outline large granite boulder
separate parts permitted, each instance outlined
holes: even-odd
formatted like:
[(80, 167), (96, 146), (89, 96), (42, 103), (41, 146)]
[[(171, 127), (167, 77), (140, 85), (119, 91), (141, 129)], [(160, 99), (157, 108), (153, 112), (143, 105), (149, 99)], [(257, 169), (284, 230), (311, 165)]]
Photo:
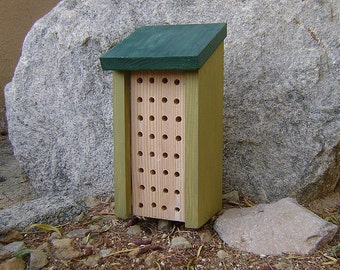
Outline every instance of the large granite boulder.
[(25, 40), (21, 56), (12, 81), (6, 88), (6, 104), (10, 139), (14, 147), (15, 154), (37, 194), (54, 192), (76, 195), (99, 194), (112, 192), (113, 165), (112, 160), (112, 94), (111, 73), (102, 71), (98, 57), (141, 25), (228, 22), (228, 34), (225, 45), (224, 180), (224, 189), (236, 189), (257, 200), (270, 201), (293, 195), (301, 201), (308, 200), (334, 189), (338, 183), (340, 175), (339, 149), (340, 141), (340, 91), (339, 86), (340, 62), (338, 33), (340, 1), (276, 1), (272, 0), (250, 1), (193, 0), (189, 1), (149, 0), (114, 1), (110, 0), (63, 0), (47, 15), (35, 23)]

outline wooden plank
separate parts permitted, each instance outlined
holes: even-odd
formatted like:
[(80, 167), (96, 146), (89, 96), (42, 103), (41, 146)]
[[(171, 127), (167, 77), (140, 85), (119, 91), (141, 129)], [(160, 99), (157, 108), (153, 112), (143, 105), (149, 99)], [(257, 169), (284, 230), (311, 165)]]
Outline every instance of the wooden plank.
[(141, 216), (171, 220), (184, 221), (185, 213), (185, 198), (184, 185), (185, 168), (184, 164), (185, 158), (185, 142), (184, 87), (183, 73), (179, 72), (169, 72), (142, 71), (132, 72), (131, 79), (131, 151), (132, 173), (132, 196), (133, 214)]
[(186, 136), (185, 141), (186, 141), (185, 150), (186, 154), (185, 163), (186, 172), (185, 173), (185, 196), (186, 200), (185, 209), (185, 223), (187, 227), (195, 228), (199, 227), (198, 221), (199, 211), (198, 204), (199, 196), (198, 198), (199, 188), (198, 182), (199, 180), (199, 172), (198, 168), (199, 160), (199, 110), (199, 95), (198, 72), (194, 71), (195, 72), (185, 72), (185, 80), (186, 84), (185, 91), (186, 109), (185, 113), (186, 117), (186, 124), (185, 128), (186, 132)]
[(108, 70), (199, 70), (227, 35), (226, 23), (215, 23), (213, 24), (170, 25), (145, 26), (138, 29), (127, 38), (107, 52), (102, 55), (100, 59), (103, 69)]
[(222, 162), (223, 140), (223, 55), (224, 51), (223, 42), (202, 68), (197, 72), (189, 72), (185, 74), (186, 88), (186, 184), (186, 212), (185, 223), (187, 227), (196, 228), (200, 227), (212, 217), (222, 206)]
[(223, 139), (223, 100), (224, 78), (224, 45), (222, 42), (219, 47), (207, 62), (199, 71), (200, 100), (199, 103), (199, 115), (200, 127), (199, 131), (200, 149), (199, 172), (200, 178), (199, 197), (200, 195), (199, 203), (200, 215), (198, 224), (203, 224), (222, 208), (222, 177)]
[(131, 207), (131, 181), (130, 140), (130, 88), (129, 84), (130, 82), (130, 76), (129, 72), (113, 71), (113, 117), (114, 139), (114, 176), (115, 198), (115, 213), (117, 217), (126, 218), (130, 216), (132, 212)]

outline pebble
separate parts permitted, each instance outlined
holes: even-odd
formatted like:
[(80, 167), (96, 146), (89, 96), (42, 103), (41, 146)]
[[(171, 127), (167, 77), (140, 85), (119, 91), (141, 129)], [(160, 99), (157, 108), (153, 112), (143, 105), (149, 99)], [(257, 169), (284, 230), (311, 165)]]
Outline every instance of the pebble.
[(10, 230), (4, 237), (0, 239), (0, 242), (3, 243), (7, 244), (10, 243), (17, 241), (20, 241), (24, 239), (22, 238), (24, 238), (22, 233), (18, 231), (12, 230)]
[(83, 200), (86, 206), (90, 208), (92, 208), (96, 206), (102, 202), (100, 201), (94, 197), (89, 196), (84, 198), (83, 199)]
[(59, 258), (59, 259), (68, 260), (74, 259), (79, 257), (83, 254), (82, 253), (74, 249), (72, 245), (72, 239), (68, 238), (63, 238), (65, 239), (56, 239), (52, 240), (52, 245), (56, 248), (55, 252), (55, 256)]
[(11, 253), (5, 250), (0, 249), (0, 261), (7, 260), (5, 259), (11, 258)]
[(17, 258), (13, 258), (6, 261), (1, 264), (0, 265), (0, 270), (24, 270), (26, 269), (26, 265), (24, 261), (21, 259)]
[(15, 241), (17, 242), (13, 242), (6, 245), (2, 247), (3, 250), (9, 252), (13, 254), (14, 253), (20, 250), (21, 249), (25, 248), (25, 243), (21, 241)]
[(170, 221), (166, 220), (159, 220), (158, 223), (158, 229), (164, 232), (167, 231), (169, 231), (171, 228), (172, 223)]
[(100, 251), (100, 257), (104, 258), (108, 256), (112, 251), (112, 249), (103, 249), (101, 250)]
[(141, 233), (142, 231), (140, 226), (138, 225), (135, 225), (128, 227), (127, 232), (127, 234), (132, 235), (137, 235)]
[(32, 250), (31, 254), (30, 255), (30, 265), (29, 270), (39, 270), (48, 264), (48, 261), (46, 253), (41, 250)]
[(183, 249), (191, 248), (191, 245), (187, 239), (183, 237), (179, 236), (180, 237), (174, 237), (171, 241), (170, 248), (174, 248)]
[(98, 264), (100, 259), (101, 259), (100, 255), (96, 254), (96, 255), (89, 256), (84, 262), (84, 266), (85, 265), (89, 267), (96, 267)]
[(224, 260), (227, 256), (228, 255), (226, 251), (222, 250), (220, 250), (217, 252), (217, 256), (220, 260)]
[(202, 243), (206, 243), (211, 241), (213, 237), (213, 234), (209, 231), (205, 231), (199, 234), (199, 235), (202, 242)]
[(48, 237), (48, 241), (49, 239), (50, 241), (54, 239), (60, 239), (61, 238), (59, 234), (56, 232), (55, 232), (51, 233), (52, 234)]
[(150, 267), (154, 265), (155, 263), (156, 260), (157, 262), (157, 253), (159, 252), (155, 251), (151, 253), (145, 258), (144, 264), (145, 262), (146, 267)]
[(71, 238), (79, 238), (86, 237), (86, 236), (90, 231), (90, 229), (75, 229), (77, 230), (73, 230), (69, 232), (66, 236), (66, 237)]
[(222, 199), (223, 199), (227, 202), (231, 204), (239, 205), (240, 204), (239, 195), (238, 191), (232, 191), (222, 195)]

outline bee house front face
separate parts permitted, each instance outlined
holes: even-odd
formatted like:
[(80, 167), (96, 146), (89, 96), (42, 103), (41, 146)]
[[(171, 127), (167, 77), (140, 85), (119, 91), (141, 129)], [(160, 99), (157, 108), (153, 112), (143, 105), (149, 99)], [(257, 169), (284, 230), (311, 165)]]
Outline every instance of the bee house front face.
[(153, 26), (141, 28), (101, 57), (101, 62), (104, 69), (114, 70), (113, 75), (114, 89), (113, 93), (114, 125), (114, 158), (115, 206), (116, 216), (124, 218), (134, 215), (185, 222), (186, 227), (198, 228), (221, 208), (222, 175), (223, 72), (223, 40), (226, 34), (226, 24), (208, 24), (204, 25)]
[(132, 211), (134, 215), (172, 220), (185, 221), (185, 102), (183, 73), (177, 72), (138, 71), (131, 73), (131, 151)]

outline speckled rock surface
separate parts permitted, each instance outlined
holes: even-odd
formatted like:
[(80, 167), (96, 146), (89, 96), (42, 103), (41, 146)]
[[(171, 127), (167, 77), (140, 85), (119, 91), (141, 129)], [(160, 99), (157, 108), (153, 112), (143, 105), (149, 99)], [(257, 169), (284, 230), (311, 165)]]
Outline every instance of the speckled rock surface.
[(239, 249), (257, 254), (271, 255), (290, 254), (310, 254), (333, 239), (338, 230), (337, 226), (324, 220), (305, 208), (296, 203), (297, 202), (289, 198), (285, 198), (275, 203), (269, 204), (261, 204), (250, 208), (232, 209), (226, 210), (216, 221), (214, 227), (215, 230), (226, 244)]
[(81, 203), (77, 202), (66, 196), (45, 196), (40, 198), (26, 202), (13, 205), (5, 209), (0, 211), (0, 233), (5, 232), (12, 228), (23, 229), (28, 226), (35, 223), (43, 223), (51, 225), (59, 225), (86, 211), (86, 207)]
[(114, 171), (112, 159), (112, 93), (111, 72), (102, 72), (98, 57), (141, 25), (228, 22), (228, 34), (225, 44), (224, 179), (224, 188), (244, 193), (256, 200), (271, 201), (288, 196), (296, 196), (303, 202), (335, 188), (339, 178), (340, 106), (339, 74), (340, 66), (338, 30), (340, 1), (235, 1), (208, 0), (174, 1), (165, 0), (123, 1), (65, 0), (35, 24), (25, 39), (21, 56), (12, 81), (5, 89), (9, 134), (16, 156), (36, 193), (40, 196), (50, 193), (69, 194), (78, 196), (110, 193), (113, 189), (112, 180)]

